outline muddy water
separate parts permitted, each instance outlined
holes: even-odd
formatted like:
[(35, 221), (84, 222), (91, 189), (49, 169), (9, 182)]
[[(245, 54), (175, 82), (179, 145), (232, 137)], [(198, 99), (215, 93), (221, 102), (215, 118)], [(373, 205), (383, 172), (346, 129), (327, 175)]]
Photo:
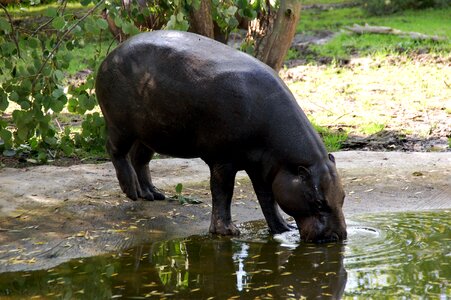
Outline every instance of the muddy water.
[(0, 299), (19, 299), (31, 297), (70, 299), (99, 299), (122, 298), (126, 299), (161, 298), (201, 299), (254, 298), (320, 298), (324, 299), (335, 298), (361, 299), (376, 298), (415, 298), (448, 299), (451, 294), (451, 224), (450, 211), (437, 212), (405, 213), (361, 216), (348, 221), (349, 239), (343, 244), (318, 245), (299, 243), (299, 234), (292, 232), (272, 237), (267, 234), (265, 225), (260, 222), (246, 224), (241, 229), (243, 234), (238, 238), (228, 238), (200, 236), (142, 245), (121, 253), (71, 261), (49, 270), (0, 274)]

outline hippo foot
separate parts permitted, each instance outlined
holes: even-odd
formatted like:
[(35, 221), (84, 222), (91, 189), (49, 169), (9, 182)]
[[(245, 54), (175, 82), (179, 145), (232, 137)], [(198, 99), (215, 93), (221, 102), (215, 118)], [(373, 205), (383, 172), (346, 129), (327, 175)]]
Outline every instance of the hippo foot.
[(139, 186), (133, 185), (129, 185), (131, 186), (121, 186), (122, 190), (126, 195), (128, 198), (134, 201), (138, 200), (139, 197), (142, 197), (142, 192)]
[(140, 185), (143, 192), (140, 194), (140, 198), (142, 198), (148, 201), (160, 200), (164, 200), (165, 199), (165, 195), (159, 191), (156, 187), (151, 184), (152, 183), (145, 183), (141, 183), (141, 185)]
[(280, 234), (284, 232), (290, 231), (298, 228), (297, 227), (297, 226), (292, 225), (285, 222), (277, 224), (277, 226), (273, 225), (274, 226), (270, 226), (270, 233), (273, 234)]
[(164, 200), (166, 198), (164, 194), (159, 191), (155, 186), (152, 186), (151, 190), (150, 188), (152, 195), (153, 193), (154, 200)]
[(212, 222), (209, 229), (210, 233), (222, 235), (227, 235), (238, 236), (240, 233), (239, 228), (238, 230), (237, 226), (232, 223), (225, 224), (225, 223), (219, 220), (215, 221), (217, 222)]
[(151, 192), (147, 191), (141, 195), (140, 194), (140, 198), (144, 198), (142, 199), (149, 201), (160, 200), (164, 200), (166, 198), (164, 194), (157, 192)]
[(154, 201), (155, 199), (153, 193), (152, 193), (147, 190), (141, 194), (140, 197), (141, 198), (148, 201)]

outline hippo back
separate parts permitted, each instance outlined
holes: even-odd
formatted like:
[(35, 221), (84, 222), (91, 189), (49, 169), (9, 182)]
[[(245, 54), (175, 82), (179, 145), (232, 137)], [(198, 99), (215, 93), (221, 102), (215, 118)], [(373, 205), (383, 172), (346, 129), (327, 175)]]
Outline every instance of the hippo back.
[[(239, 156), (255, 148), (261, 148), (274, 137), (278, 140), (285, 135), (283, 131), (304, 130), (299, 126), (293, 126), (290, 120), (303, 123), (311, 129), (309, 122), (298, 106), (291, 93), (283, 82), (271, 68), (251, 56), (208, 38), (192, 33), (173, 31), (155, 31), (137, 35), (129, 39), (109, 54), (99, 69), (96, 87), (97, 96), (110, 130), (123, 131), (142, 141), (157, 152), (179, 157), (199, 157), (233, 155)], [(279, 148), (286, 148), (277, 141)]]

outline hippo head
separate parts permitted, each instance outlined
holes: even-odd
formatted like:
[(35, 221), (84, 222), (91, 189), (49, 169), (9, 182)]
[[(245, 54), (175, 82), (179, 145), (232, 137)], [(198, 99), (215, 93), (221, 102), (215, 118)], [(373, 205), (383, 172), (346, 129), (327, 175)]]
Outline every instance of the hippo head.
[(299, 166), (288, 169), (281, 169), (276, 174), (272, 186), (275, 199), (278, 204), (286, 213), (294, 218), (296, 222), (301, 235), (301, 240), (319, 243), (337, 241), (346, 239), (347, 235), (346, 230), (346, 225), (342, 209), (344, 201), (345, 195), (341, 182), (336, 169), (334, 157), (329, 153), (328, 158), (317, 164), (307, 167), (303, 166)]

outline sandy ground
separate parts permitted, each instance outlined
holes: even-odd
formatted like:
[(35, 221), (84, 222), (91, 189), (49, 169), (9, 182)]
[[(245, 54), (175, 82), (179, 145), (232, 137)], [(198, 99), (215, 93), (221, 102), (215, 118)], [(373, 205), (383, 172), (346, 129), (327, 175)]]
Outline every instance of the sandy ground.
[[(183, 193), (202, 200), (202, 204), (182, 205), (176, 200), (150, 202), (129, 200), (120, 192), (112, 163), (75, 165), (68, 167), (42, 166), (20, 169), (6, 168), (0, 169), (0, 272), (50, 268), (70, 259), (117, 251), (145, 242), (207, 233), (210, 219), (211, 203), (208, 184), (209, 176), (208, 168), (201, 160), (163, 159), (152, 161), (151, 168), (155, 184), (169, 195), (175, 194), (175, 185), (181, 182), (184, 186)], [(347, 217), (357, 214), (391, 211), (416, 211), (451, 208), (451, 153), (418, 153), (350, 151), (336, 153), (337, 164), (347, 193), (344, 210)], [(232, 210), (234, 221), (239, 224), (263, 218), (246, 173), (238, 173)]]

